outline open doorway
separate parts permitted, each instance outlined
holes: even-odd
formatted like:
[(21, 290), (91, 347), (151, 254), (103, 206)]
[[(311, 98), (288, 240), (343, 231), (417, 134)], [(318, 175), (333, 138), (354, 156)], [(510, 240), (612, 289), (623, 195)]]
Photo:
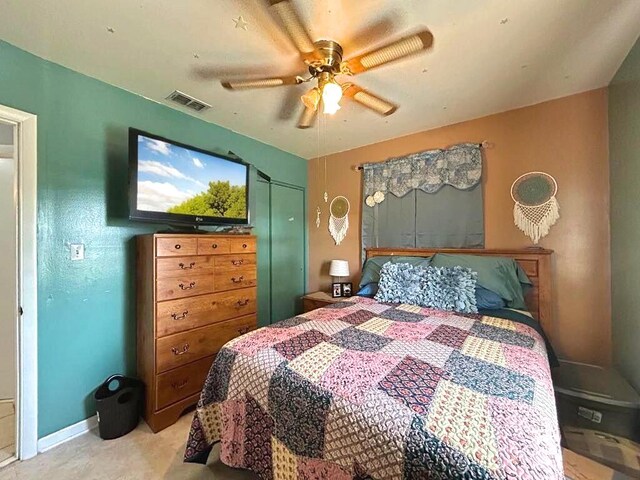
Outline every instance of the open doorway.
[(18, 384), (18, 268), (18, 202), (17, 125), (0, 120), (0, 225), (0, 249), (3, 253), (3, 267), (0, 271), (0, 465), (16, 456), (17, 434), (17, 420), (16, 411)]
[(2, 254), (2, 267), (0, 271), (0, 466), (17, 459), (29, 459), (37, 454), (37, 258), (36, 214), (37, 196), (37, 119), (35, 115), (0, 105), (0, 250)]

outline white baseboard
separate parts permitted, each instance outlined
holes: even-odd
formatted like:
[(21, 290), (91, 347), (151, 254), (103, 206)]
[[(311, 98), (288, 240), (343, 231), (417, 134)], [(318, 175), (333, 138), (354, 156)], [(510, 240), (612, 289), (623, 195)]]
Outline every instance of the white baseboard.
[(58, 431), (39, 439), (37, 445), (38, 453), (42, 453), (47, 451), (64, 443), (97, 427), (98, 423), (96, 415), (64, 428)]
[(16, 456), (13, 456), (1, 462), (0, 463), (0, 469), (5, 467), (18, 460)]

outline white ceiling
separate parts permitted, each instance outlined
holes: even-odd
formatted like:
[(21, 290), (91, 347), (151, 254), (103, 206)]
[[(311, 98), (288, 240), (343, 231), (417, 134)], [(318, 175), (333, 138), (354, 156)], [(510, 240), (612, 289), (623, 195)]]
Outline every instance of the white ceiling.
[[(224, 90), (216, 79), (235, 74), (267, 75), (303, 73), (296, 51), (269, 14), (262, 0), (0, 0), (0, 38), (41, 57), (160, 102), (176, 88), (213, 105), (212, 109), (196, 116), (306, 158), (340, 151), (607, 85), (640, 33), (640, 0), (293, 0), (314, 40), (327, 37), (342, 43), (346, 58), (421, 26), (427, 26), (436, 37), (432, 51), (358, 76), (356, 83), (402, 106), (393, 116), (382, 118), (352, 102), (343, 101), (344, 108), (334, 116), (323, 116), (321, 129), (300, 130), (295, 127), (301, 107), (298, 99), (308, 85), (263, 90), (232, 92)], [(248, 30), (236, 28), (233, 19), (241, 15), (248, 23)]]

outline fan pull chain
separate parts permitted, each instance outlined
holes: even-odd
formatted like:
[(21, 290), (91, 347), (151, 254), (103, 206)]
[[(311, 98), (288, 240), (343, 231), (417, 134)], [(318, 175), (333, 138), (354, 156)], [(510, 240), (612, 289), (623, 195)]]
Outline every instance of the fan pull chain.
[[(326, 204), (328, 202), (327, 183), (327, 170), (326, 155), (327, 154), (323, 155), (324, 163), (324, 200)], [(320, 115), (321, 119), (322, 119), (323, 115)]]
[[(320, 130), (321, 118), (318, 118), (318, 125), (316, 139), (317, 137), (316, 164), (316, 180), (318, 187), (320, 182)], [(321, 222), (321, 209), (319, 204), (316, 209), (316, 228), (320, 228)], [(321, 117), (321, 114), (316, 116)]]

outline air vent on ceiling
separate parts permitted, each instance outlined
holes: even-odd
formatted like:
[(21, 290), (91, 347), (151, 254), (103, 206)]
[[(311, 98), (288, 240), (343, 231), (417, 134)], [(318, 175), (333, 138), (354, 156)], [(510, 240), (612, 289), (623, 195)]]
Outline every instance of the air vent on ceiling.
[(166, 98), (185, 107), (193, 110), (199, 112), (209, 109), (212, 106), (208, 104), (177, 90), (175, 90)]

